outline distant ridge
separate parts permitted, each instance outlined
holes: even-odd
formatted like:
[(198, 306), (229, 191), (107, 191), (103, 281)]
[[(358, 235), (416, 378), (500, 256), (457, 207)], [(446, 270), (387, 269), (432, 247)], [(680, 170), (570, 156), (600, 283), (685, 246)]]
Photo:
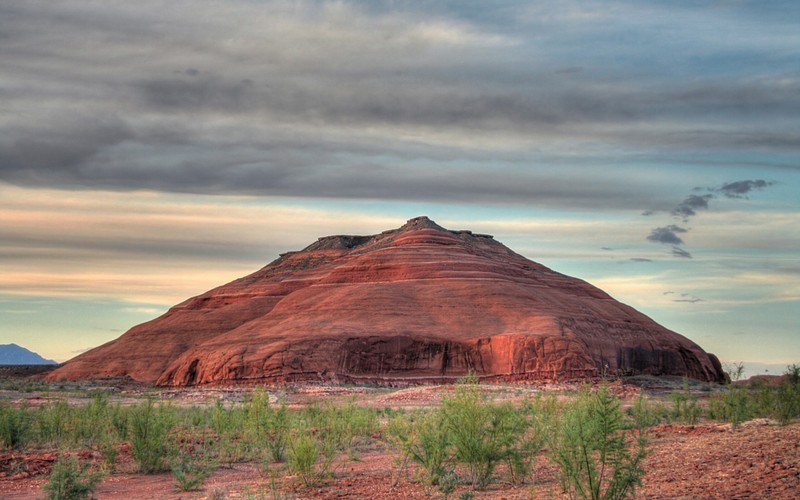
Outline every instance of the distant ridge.
[(16, 344), (13, 343), (9, 344), (0, 344), (0, 365), (57, 365), (55, 361), (44, 358), (38, 354)]
[(176, 305), (160, 317), (133, 328), (119, 338), (76, 357), (49, 374), (50, 380), (123, 377), (164, 386), (182, 386), (236, 383), (281, 383), (295, 381), (389, 384), (443, 383), (472, 372), (486, 380), (513, 381), (559, 380), (641, 374), (683, 376), (714, 382), (725, 380), (719, 361), (692, 341), (668, 329), (588, 283), (557, 272), (515, 253), (489, 235), (444, 228), (426, 217), (416, 217), (399, 228), (368, 236), (341, 235), (322, 237), (302, 250), (285, 253), (261, 270)]

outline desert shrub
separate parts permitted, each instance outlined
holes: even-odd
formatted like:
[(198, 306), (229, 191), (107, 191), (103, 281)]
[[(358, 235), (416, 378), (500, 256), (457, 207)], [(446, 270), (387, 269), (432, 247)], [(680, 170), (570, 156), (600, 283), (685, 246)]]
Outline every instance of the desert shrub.
[(169, 439), (169, 433), (174, 424), (175, 418), (172, 408), (163, 404), (155, 405), (152, 399), (148, 400), (132, 408), (130, 416), (131, 424), (131, 440), (132, 454), (141, 472), (147, 474), (167, 470), (167, 460), (174, 451), (174, 447)]
[(62, 456), (55, 462), (47, 483), (43, 485), (48, 500), (72, 500), (91, 498), (92, 493), (103, 477), (102, 473), (90, 471), (90, 463), (80, 464), (79, 460), (73, 456), (66, 457)]
[(794, 364), (787, 367), (785, 374), (785, 379), (778, 388), (775, 400), (774, 414), (781, 424), (786, 424), (795, 418), (800, 417), (800, 365)]
[(258, 447), (266, 450), (272, 462), (281, 462), (285, 460), (288, 442), (293, 423), (287, 407), (283, 401), (276, 407), (270, 404), (268, 394), (261, 392), (256, 392), (246, 407), (247, 419), (247, 437)]
[(272, 411), (268, 421), (268, 428), (266, 432), (267, 447), (269, 451), (271, 460), (275, 462), (281, 462), (285, 460), (286, 450), (292, 423), (290, 417), (286, 403), (282, 402), (278, 409)]
[(109, 409), (108, 394), (104, 392), (96, 392), (90, 402), (84, 406), (78, 408), (76, 413), (77, 423), (76, 427), (78, 438), (87, 444), (96, 443), (102, 440), (105, 435), (109, 432)]
[(747, 420), (751, 417), (750, 406), (750, 396), (748, 387), (743, 385), (731, 385), (728, 389), (723, 398), (724, 404), (724, 410), (725, 420), (729, 421), (734, 427), (736, 427)]
[(52, 446), (66, 445), (68, 440), (73, 442), (77, 441), (74, 429), (70, 429), (76, 420), (67, 402), (62, 400), (40, 406), (35, 412), (34, 417), (36, 425), (35, 429), (36, 439), (41, 445)]
[(368, 442), (370, 437), (378, 428), (378, 422), (376, 413), (374, 410), (357, 406), (354, 401), (350, 401), (348, 404), (335, 410), (332, 421), (335, 424), (327, 431), (335, 433), (341, 437), (341, 441), (338, 445), (340, 449), (346, 452), (351, 460), (358, 460), (358, 447)]
[(494, 404), (481, 393), (476, 382), (468, 378), (458, 384), (453, 396), (443, 400), (441, 410), (443, 420), (452, 444), (454, 459), (466, 466), (469, 474), (469, 481), (478, 488), (484, 488), (491, 483), (496, 466), (511, 457), (519, 440), (526, 428), (526, 423), (517, 410), (508, 404)]
[(18, 408), (10, 405), (0, 404), (0, 441), (4, 448), (13, 449), (17, 449), (22, 447), (27, 443), (30, 438), (33, 421), (30, 409), (24, 406)]
[(273, 456), (282, 448), (286, 450), (289, 469), (296, 472), (306, 486), (317, 484), (322, 479), (332, 475), (335, 460), (342, 452), (346, 452), (354, 459), (357, 452), (355, 448), (358, 439), (365, 438), (377, 428), (377, 418), (374, 410), (357, 407), (353, 402), (343, 407), (337, 407), (331, 404), (322, 406), (314, 405), (305, 409), (297, 422), (291, 419), (286, 408), (273, 412), (267, 421), (270, 431), (274, 433), (274, 440), (267, 431), (268, 444), (271, 448)]
[(245, 428), (249, 438), (259, 443), (265, 442), (265, 433), (269, 426), (269, 422), (272, 411), (269, 401), (269, 394), (261, 390), (255, 390), (244, 407), (245, 417)]
[(206, 461), (203, 457), (198, 458), (187, 452), (180, 452), (176, 458), (171, 462), (171, 471), (177, 488), (181, 491), (196, 491), (201, 489), (209, 475), (213, 472), (214, 466)]
[(450, 494), (454, 492), (460, 481), (459, 477), (455, 473), (454, 471), (448, 471), (439, 478), (438, 483), (438, 489), (443, 495), (445, 499), (449, 498)]
[(218, 400), (212, 410), (210, 415), (211, 427), (218, 435), (229, 434), (240, 435), (245, 432), (249, 410), (249, 402), (241, 407), (237, 407), (231, 406), (226, 408), (223, 402)]
[(128, 440), (129, 422), (129, 412), (118, 403), (110, 406), (108, 414), (111, 427), (116, 432), (116, 438), (120, 440)]
[(671, 399), (673, 404), (671, 414), (672, 419), (692, 425), (696, 424), (702, 414), (702, 410), (698, 403), (698, 397), (689, 390), (688, 381), (684, 379), (683, 390), (671, 393)]
[(537, 455), (543, 448), (549, 436), (553, 431), (554, 416), (560, 412), (560, 405), (552, 394), (546, 397), (539, 395), (534, 399), (526, 401), (519, 410), (519, 417), (516, 421), (516, 425), (521, 426), (513, 432), (518, 435), (516, 446), (509, 447), (506, 459), (511, 481), (516, 484), (522, 483), (534, 473), (533, 462)]
[(326, 471), (318, 468), (317, 464), (321, 455), (319, 442), (310, 432), (302, 431), (290, 440), (288, 451), (288, 466), (289, 470), (297, 474), (305, 486), (310, 487), (315, 485), (323, 478)]
[(9, 378), (0, 377), (0, 390), (4, 390), (27, 393), (34, 392), (48, 392), (50, 388), (49, 384), (40, 380), (28, 378), (8, 377)]
[[(631, 444), (624, 428), (623, 415), (618, 401), (605, 386), (593, 393), (585, 389), (575, 401), (567, 406), (562, 416), (555, 442), (551, 444), (551, 458), (560, 468), (564, 487), (571, 496), (596, 499), (613, 499), (631, 497), (636, 486), (640, 485), (644, 471), (641, 464), (646, 454), (646, 439), (643, 427), (639, 427)], [(633, 453), (628, 449), (633, 446)]]
[(357, 451), (356, 446), (361, 442), (365, 442), (378, 427), (378, 423), (375, 410), (359, 407), (351, 400), (348, 404), (341, 406), (326, 404), (322, 406), (315, 405), (305, 409), (303, 413), (301, 425), (307, 428), (315, 430), (315, 434), (318, 438), (321, 452), (325, 458), (331, 461), (338, 452), (347, 452), (350, 458), (357, 458)]
[(776, 406), (776, 388), (772, 387), (766, 382), (762, 380), (755, 380), (750, 383), (749, 389), (749, 409), (748, 413), (751, 418), (766, 417), (770, 417), (774, 415)]
[(724, 393), (712, 397), (709, 403), (709, 417), (716, 420), (727, 421), (735, 427), (752, 417), (752, 403), (748, 386), (742, 383), (737, 383), (742, 378), (744, 371), (744, 366), (741, 362), (725, 366), (725, 371), (731, 383), (729, 384)]
[(714, 394), (709, 398), (708, 405), (708, 418), (712, 420), (721, 421), (727, 421), (727, 411), (725, 403), (725, 394)]
[(183, 418), (185, 425), (191, 428), (205, 428), (209, 423), (209, 418), (210, 412), (208, 409), (199, 407), (193, 404)]
[(661, 421), (661, 416), (659, 413), (663, 408), (659, 406), (653, 407), (655, 406), (641, 394), (634, 399), (632, 406), (628, 410), (628, 414), (631, 418), (631, 427), (640, 426), (638, 427), (646, 428), (655, 425)]
[(252, 458), (253, 453), (250, 444), (239, 436), (231, 434), (224, 434), (218, 438), (215, 444), (216, 458), (227, 468), (232, 469), (235, 464), (245, 462)]
[(417, 415), (413, 421), (409, 418), (401, 416), (396, 417), (389, 423), (387, 434), (391, 443), (402, 452), (405, 457), (421, 466), (421, 480), (427, 485), (436, 485), (452, 469), (448, 466), (449, 456), (448, 447), (449, 439), (448, 432), (441, 412), (435, 411)]
[(119, 452), (118, 446), (119, 444), (114, 438), (112, 434), (108, 433), (97, 443), (102, 456), (103, 470), (107, 472), (113, 472), (115, 468), (116, 462)]

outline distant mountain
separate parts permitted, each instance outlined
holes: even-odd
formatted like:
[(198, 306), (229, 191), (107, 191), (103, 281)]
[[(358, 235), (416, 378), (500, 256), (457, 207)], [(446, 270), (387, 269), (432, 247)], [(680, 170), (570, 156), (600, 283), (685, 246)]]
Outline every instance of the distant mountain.
[(38, 354), (29, 350), (12, 343), (13, 344), (0, 344), (0, 365), (52, 365), (57, 364), (55, 361), (44, 358)]

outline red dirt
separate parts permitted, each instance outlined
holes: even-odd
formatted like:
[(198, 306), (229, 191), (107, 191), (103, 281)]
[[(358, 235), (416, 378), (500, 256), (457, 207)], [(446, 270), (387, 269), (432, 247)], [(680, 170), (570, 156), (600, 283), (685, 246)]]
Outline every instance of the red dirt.
[[(800, 422), (783, 427), (762, 420), (745, 423), (736, 430), (725, 424), (705, 423), (697, 426), (661, 425), (651, 429), (650, 454), (644, 463), (647, 473), (636, 498), (661, 499), (684, 498), (707, 498), (720, 499), (745, 498), (796, 499), (800, 491)], [(362, 451), (360, 461), (350, 461), (343, 457), (334, 479), (314, 488), (303, 488), (296, 477), (285, 475), (277, 478), (278, 492), (290, 498), (332, 498), (415, 499), (442, 498), (435, 488), (428, 491), (413, 479), (414, 466), (400, 473), (392, 454), (377, 445)], [(148, 499), (152, 498), (189, 499), (211, 498), (215, 493), (221, 498), (246, 498), (248, 494), (270, 498), (272, 494), (270, 475), (253, 464), (238, 464), (232, 469), (218, 468), (206, 482), (203, 492), (176, 492), (171, 474), (143, 475), (128, 472), (116, 473), (105, 478), (94, 494), (100, 499)], [(30, 499), (43, 497), (44, 476), (57, 456), (53, 453), (23, 455), (11, 453), (0, 456), (4, 477), (0, 477), (0, 497), (7, 499)], [(502, 482), (476, 494), (476, 498), (507, 499), (538, 498), (563, 498), (556, 468), (541, 456), (536, 465), (534, 482), (518, 486)], [(123, 449), (117, 467), (124, 471), (132, 470), (129, 449)], [(470, 489), (465, 485), (460, 485), (455, 496)], [(81, 458), (90, 458), (90, 454), (83, 453)]]

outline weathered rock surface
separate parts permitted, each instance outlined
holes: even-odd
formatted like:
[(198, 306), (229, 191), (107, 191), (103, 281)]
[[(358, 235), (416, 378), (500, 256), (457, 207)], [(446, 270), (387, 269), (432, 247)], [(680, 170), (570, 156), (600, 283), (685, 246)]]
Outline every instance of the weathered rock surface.
[(444, 229), (425, 217), (412, 219), (400, 228), (372, 236), (332, 236), (323, 238), (299, 252), (286, 253), (263, 269), (174, 306), (161, 317), (135, 327), (117, 339), (77, 357), (49, 375), (53, 380), (127, 376), (136, 380), (164, 385), (186, 385), (243, 382), (281, 382), (295, 380), (366, 381), (376, 383), (415, 383), (459, 377), (469, 372), (501, 380), (567, 379), (613, 373), (680, 375), (710, 381), (722, 381), (724, 376), (717, 359), (686, 338), (665, 328), (586, 282), (556, 272), (516, 254), (490, 236)]

